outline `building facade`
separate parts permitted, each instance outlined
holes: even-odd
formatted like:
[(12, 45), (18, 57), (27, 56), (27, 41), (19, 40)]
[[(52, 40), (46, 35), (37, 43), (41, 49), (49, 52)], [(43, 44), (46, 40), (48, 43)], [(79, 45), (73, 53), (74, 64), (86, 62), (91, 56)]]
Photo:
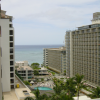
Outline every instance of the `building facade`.
[[(71, 60), (70, 61), (70, 64), (68, 64), (68, 60), (66, 66), (67, 66), (66, 70), (68, 77), (76, 76), (74, 75), (78, 73), (81, 75), (84, 75), (84, 80), (88, 81), (86, 82), (92, 85), (96, 85), (100, 86), (100, 60), (99, 62), (100, 58), (99, 56), (100, 54), (100, 23), (96, 23), (98, 22), (96, 20), (94, 24), (92, 20), (92, 22), (93, 24), (80, 27), (78, 27), (78, 29), (74, 31), (66, 32), (66, 41), (71, 41), (70, 42), (70, 45), (69, 42), (68, 42), (66, 47), (67, 49), (66, 48), (66, 53), (67, 59)], [(96, 17), (100, 15), (100, 13), (95, 13), (93, 14), (97, 16), (94, 17), (93, 15), (93, 19), (97, 19), (95, 17)], [(70, 48), (70, 51), (68, 51), (68, 47)], [(67, 36), (70, 36), (70, 40), (68, 39), (69, 37)], [(70, 59), (68, 55), (68, 54), (70, 54)], [(99, 19), (100, 21), (100, 18)]]
[(66, 51), (65, 47), (61, 47), (59, 48), (55, 48), (45, 49), (44, 56), (44, 65), (47, 66), (48, 66), (48, 68), (56, 72), (60, 73), (64, 73), (64, 72), (66, 69)]
[(17, 67), (22, 66), (28, 66), (28, 61), (16, 61), (15, 64), (15, 66), (19, 66)]
[(0, 13), (1, 11), (0, 16), (0, 37), (1, 35), (0, 39), (0, 43), (1, 47), (0, 45), (1, 49), (0, 47), (1, 51), (1, 61), (2, 77), (2, 91), (5, 92), (10, 91), (12, 91), (10, 90), (15, 88), (15, 78), (14, 63), (14, 59), (15, 61), (14, 56), (14, 30), (12, 21), (13, 17), (11, 16), (6, 15), (6, 11), (1, 10)]
[(23, 81), (27, 80), (25, 81), (29, 81), (33, 80), (34, 74), (33, 73), (33, 69), (29, 66), (19, 66), (17, 69), (17, 73), (25, 80)]

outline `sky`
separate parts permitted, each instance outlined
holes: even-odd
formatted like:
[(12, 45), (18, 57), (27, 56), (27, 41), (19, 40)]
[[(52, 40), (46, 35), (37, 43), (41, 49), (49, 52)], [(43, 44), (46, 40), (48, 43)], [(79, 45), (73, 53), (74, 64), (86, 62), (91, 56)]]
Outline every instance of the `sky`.
[(78, 27), (80, 26), (87, 25), (91, 24), (91, 22), (93, 15), (94, 12), (100, 12), (100, 0), (1, 0), (1, 9), (7, 11), (6, 15), (12, 15), (13, 17), (13, 23), (15, 35), (15, 45), (37, 45), (60, 44), (64, 44), (65, 34), (66, 31), (69, 30), (74, 30)]

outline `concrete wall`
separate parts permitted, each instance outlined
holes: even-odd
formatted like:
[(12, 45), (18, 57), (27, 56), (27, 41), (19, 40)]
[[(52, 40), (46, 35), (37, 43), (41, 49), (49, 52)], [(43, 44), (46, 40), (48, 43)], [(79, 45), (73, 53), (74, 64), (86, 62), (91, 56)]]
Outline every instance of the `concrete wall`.
[(9, 56), (10, 58), (9, 47), (9, 19), (0, 19), (1, 31), (1, 40), (2, 54), (1, 60), (2, 62), (2, 82), (3, 92), (11, 91), (10, 90), (10, 60)]

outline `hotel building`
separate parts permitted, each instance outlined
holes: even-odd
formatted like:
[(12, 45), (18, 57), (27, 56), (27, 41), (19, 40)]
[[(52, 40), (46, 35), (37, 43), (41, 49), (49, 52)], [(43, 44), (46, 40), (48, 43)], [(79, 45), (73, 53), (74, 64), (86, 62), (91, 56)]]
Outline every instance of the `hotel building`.
[(32, 80), (34, 75), (33, 74), (33, 69), (29, 66), (20, 66), (17, 68), (17, 72), (24, 80), (25, 81), (31, 81)]
[(90, 25), (89, 25), (78, 27), (78, 29), (74, 31), (67, 31), (65, 37), (66, 35), (66, 60), (67, 58), (66, 63), (66, 73), (68, 77), (76, 76), (74, 75), (78, 73), (80, 73), (78, 74), (84, 75), (84, 80), (88, 81), (86, 82), (92, 85), (99, 86), (100, 86), (100, 12), (97, 12), (93, 14), (92, 24)]
[(44, 49), (44, 66), (48, 66), (49, 69), (54, 71), (58, 73), (64, 73), (64, 72), (66, 69), (66, 48), (65, 47), (62, 47), (58, 48), (50, 48), (46, 49), (48, 48)]
[[(6, 11), (4, 11), (0, 9), (0, 53), (1, 51), (0, 55), (1, 53), (0, 62), (1, 62), (0, 65), (2, 72), (0, 75), (2, 75), (2, 78), (0, 77), (2, 81), (2, 90), (3, 92), (12, 91), (10, 90), (15, 88), (15, 78), (14, 63), (14, 59), (15, 61), (14, 56), (14, 30), (12, 22), (13, 17), (11, 16), (6, 15)], [(1, 81), (0, 84), (1, 85)], [(0, 87), (1, 89), (1, 86)]]

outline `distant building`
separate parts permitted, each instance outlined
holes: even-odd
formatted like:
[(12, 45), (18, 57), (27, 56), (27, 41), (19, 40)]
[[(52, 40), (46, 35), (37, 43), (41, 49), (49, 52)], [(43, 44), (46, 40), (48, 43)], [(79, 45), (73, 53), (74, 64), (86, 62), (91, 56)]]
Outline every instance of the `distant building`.
[(92, 24), (79, 27), (78, 28), (77, 30), (73, 31), (66, 31), (66, 60), (67, 58), (66, 63), (66, 73), (67, 77), (71, 77), (75, 76), (75, 74), (79, 73), (80, 75), (84, 75), (84, 80), (86, 80), (88, 84), (90, 84), (94, 86), (100, 86), (100, 12), (96, 12), (98, 13), (94, 13), (93, 16)]
[[(15, 88), (15, 75), (14, 64), (15, 60), (14, 49), (14, 30), (12, 21), (13, 17), (8, 15), (6, 15), (6, 11), (1, 10), (1, 4), (0, 6), (0, 53), (1, 51), (0, 56), (1, 54), (0, 59), (0, 68), (1, 72), (0, 73), (0, 80), (2, 80), (2, 82), (0, 82), (0, 93), (1, 95), (2, 90), (4, 92), (12, 91), (10, 90)], [(1, 97), (3, 96), (0, 95), (0, 100), (1, 100)], [(2, 88), (1, 90), (1, 86), (2, 84)]]
[(44, 67), (40, 67), (42, 68), (37, 71), (39, 71), (39, 75), (48, 75), (49, 73), (48, 74), (48, 69)]
[(32, 80), (34, 76), (33, 69), (29, 66), (19, 66), (17, 69), (18, 74), (25, 80), (30, 81)]
[(28, 61), (16, 61), (15, 64), (15, 66), (28, 66)]
[(64, 73), (64, 72), (66, 69), (66, 48), (65, 47), (61, 47), (59, 48), (45, 48), (44, 51), (44, 66), (48, 66), (48, 68), (56, 72), (60, 73)]

